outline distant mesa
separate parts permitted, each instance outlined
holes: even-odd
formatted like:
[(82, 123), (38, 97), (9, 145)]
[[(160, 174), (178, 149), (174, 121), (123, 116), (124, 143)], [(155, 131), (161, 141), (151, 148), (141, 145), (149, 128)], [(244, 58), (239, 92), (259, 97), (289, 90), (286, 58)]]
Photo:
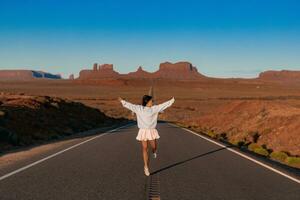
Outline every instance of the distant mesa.
[(41, 71), (25, 70), (0, 70), (0, 79), (3, 80), (25, 80), (44, 79), (62, 79), (61, 75), (57, 75)]
[(124, 76), (126, 76), (132, 78), (152, 78), (153, 76), (153, 74), (144, 70), (143, 70), (142, 66), (139, 66), (136, 72), (131, 72)]
[[(202, 74), (198, 72), (197, 68), (188, 62), (180, 62), (174, 63), (168, 62), (164, 62), (159, 65), (159, 69), (154, 72), (148, 72), (144, 70), (142, 66), (139, 66), (137, 70), (126, 74), (122, 74), (114, 70), (113, 64), (100, 64), (94, 63), (91, 69), (84, 69), (80, 71), (78, 78), (75, 78), (73, 73), (69, 76), (69, 80), (78, 80), (83, 81), (96, 80), (94, 81), (125, 79), (146, 79), (187, 80), (221, 80), (223, 79), (207, 77)], [(31, 70), (0, 70), (0, 80), (33, 80), (46, 79), (53, 80), (62, 79), (61, 75), (57, 74), (52, 74), (47, 72)], [(300, 71), (280, 70), (282, 71), (269, 71), (261, 72), (255, 80), (271, 82), (285, 82), (289, 83), (293, 82), (300, 82)]]
[(193, 79), (204, 78), (205, 76), (199, 73), (196, 67), (194, 67), (191, 63), (187, 62), (179, 62), (175, 63), (165, 62), (166, 63), (161, 63), (159, 67), (159, 70), (155, 72), (154, 73), (157, 78), (177, 79)]
[(118, 72), (114, 71), (113, 66), (112, 64), (107, 64), (99, 65), (96, 63), (95, 63), (92, 70), (84, 69), (86, 70), (81, 70), (79, 74), (79, 79), (87, 80), (91, 79), (95, 79), (112, 78), (116, 78), (120, 75)]
[(0, 76), (1, 80), (5, 79), (5, 80), (9, 79), (10, 80), (23, 80), (32, 79), (34, 75), (33, 75), (32, 71), (28, 70), (0, 70)]
[(152, 73), (145, 71), (142, 67), (138, 67), (137, 71), (126, 74), (121, 74), (115, 71), (112, 64), (108, 64), (98, 65), (96, 62), (93, 66), (93, 69), (90, 70), (86, 69), (81, 71), (79, 75), (79, 79), (86, 80), (94, 79), (117, 78), (148, 78), (161, 79), (159, 78), (168, 79), (193, 79), (204, 78), (205, 76), (199, 73), (196, 67), (194, 67), (191, 63), (187, 62), (180, 62), (174, 63), (166, 62), (160, 64), (158, 71)]
[(36, 78), (52, 79), (62, 79), (61, 75), (57, 74), (52, 74), (47, 72), (39, 71), (32, 71), (33, 77)]
[(69, 76), (69, 80), (74, 80), (74, 74), (72, 74)]
[(272, 81), (299, 81), (300, 83), (300, 71), (293, 71), (287, 70), (275, 71), (269, 70), (271, 71), (266, 71), (259, 74), (259, 79), (263, 80)]

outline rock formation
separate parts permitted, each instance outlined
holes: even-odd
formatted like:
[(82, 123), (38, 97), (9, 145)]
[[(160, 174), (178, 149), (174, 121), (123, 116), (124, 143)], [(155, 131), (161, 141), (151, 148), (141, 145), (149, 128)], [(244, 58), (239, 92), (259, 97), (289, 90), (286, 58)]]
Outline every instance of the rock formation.
[(79, 79), (87, 80), (94, 79), (112, 78), (116, 78), (119, 77), (119, 73), (115, 71), (114, 72), (113, 65), (111, 64), (107, 64), (99, 65), (99, 68), (96, 63), (93, 66), (93, 70), (81, 70), (79, 74)]
[(94, 63), (93, 66), (93, 71), (97, 71), (98, 69), (97, 70), (98, 66), (97, 68), (98, 64), (96, 63)]
[(33, 75), (32, 71), (28, 70), (0, 70), (0, 80), (24, 80), (33, 79)]
[(97, 64), (93, 64), (93, 70), (82, 70), (80, 73), (79, 79), (86, 80), (96, 79), (111, 78), (148, 78), (161, 79), (159, 78), (168, 79), (190, 79), (205, 78), (202, 74), (198, 73), (197, 68), (192, 65), (191, 63), (187, 62), (182, 62), (174, 63), (166, 62), (160, 64), (158, 71), (151, 73), (143, 70), (141, 66), (138, 68), (136, 72), (131, 72), (127, 74), (120, 74), (114, 71), (112, 64), (108, 64), (100, 65), (97, 71)]
[(56, 75), (49, 73), (41, 71), (25, 70), (0, 70), (0, 80), (25, 80), (44, 79), (61, 79), (61, 77), (60, 75)]
[(136, 72), (131, 72), (127, 74), (126, 74), (122, 76), (133, 78), (152, 78), (153, 76), (153, 74), (144, 70), (143, 69), (141, 66), (139, 66)]
[(164, 62), (166, 63), (161, 63), (159, 67), (159, 70), (154, 73), (156, 78), (160, 78), (177, 79), (196, 79), (201, 77), (203, 78), (204, 76), (199, 73), (198, 72), (196, 67), (192, 66), (192, 64), (188, 62), (179, 62), (174, 64), (169, 62)]
[(266, 71), (259, 74), (259, 79), (263, 80), (274, 81), (299, 81), (300, 83), (300, 71), (292, 71), (286, 70), (282, 70), (280, 71)]
[(70, 80), (74, 80), (74, 74), (71, 74), (69, 77)]

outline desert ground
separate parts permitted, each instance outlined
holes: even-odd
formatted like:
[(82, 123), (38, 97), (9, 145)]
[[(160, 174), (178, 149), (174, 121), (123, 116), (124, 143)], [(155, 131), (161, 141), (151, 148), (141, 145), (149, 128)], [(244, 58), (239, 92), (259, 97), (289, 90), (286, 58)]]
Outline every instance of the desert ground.
[[(135, 79), (110, 79), (90, 81), (70, 80), (47, 80), (25, 81), (0, 81), (0, 90), (3, 95), (48, 96), (52, 98), (61, 98), (67, 101), (78, 102), (86, 106), (98, 109), (108, 117), (114, 119), (135, 119), (134, 115), (129, 111), (123, 108), (116, 98), (121, 97), (133, 103), (140, 104), (142, 96), (148, 93), (151, 85), (154, 89), (155, 104), (161, 103), (174, 96), (176, 100), (173, 106), (160, 115), (159, 119), (170, 121), (217, 139), (225, 140), (242, 148), (246, 148), (259, 154), (289, 165), (293, 167), (300, 167), (299, 157), (300, 153), (300, 82), (282, 82), (264, 81), (256, 79), (215, 79), (211, 78), (203, 80), (185, 80)], [(91, 113), (84, 117), (91, 117)]]

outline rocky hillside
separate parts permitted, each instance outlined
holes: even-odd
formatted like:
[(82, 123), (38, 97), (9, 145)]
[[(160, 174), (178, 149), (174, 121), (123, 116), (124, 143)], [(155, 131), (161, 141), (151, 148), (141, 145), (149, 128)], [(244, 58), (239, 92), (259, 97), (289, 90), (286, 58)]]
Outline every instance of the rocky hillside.
[(59, 138), (67, 135), (71, 135), (82, 131), (100, 127), (108, 126), (127, 121), (122, 119), (117, 119), (108, 117), (97, 109), (88, 107), (81, 103), (69, 101), (64, 99), (44, 96), (31, 96), (23, 95), (3, 94), (0, 94), (0, 151), (10, 149), (16, 146), (23, 146), (33, 144), (42, 141)]
[(197, 126), (204, 132), (219, 135), (223, 134), (227, 139), (233, 143), (243, 142), (244, 143), (256, 143), (259, 145), (263, 145), (274, 151), (282, 151), (290, 153), (290, 154), (300, 156), (300, 151), (299, 147), (300, 141), (299, 133), (300, 127), (300, 108), (270, 101), (266, 101), (252, 100), (248, 101), (240, 100), (236, 100), (213, 110), (208, 114), (192, 119), (188, 119), (189, 123)]

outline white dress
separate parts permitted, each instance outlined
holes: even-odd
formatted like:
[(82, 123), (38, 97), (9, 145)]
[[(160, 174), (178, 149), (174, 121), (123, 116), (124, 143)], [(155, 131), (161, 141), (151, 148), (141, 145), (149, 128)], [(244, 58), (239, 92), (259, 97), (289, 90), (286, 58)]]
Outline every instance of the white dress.
[(174, 97), (172, 99), (161, 104), (152, 106), (153, 107), (147, 107), (140, 105), (133, 104), (124, 100), (121, 100), (122, 105), (133, 112), (136, 113), (137, 118), (137, 122), (139, 130), (137, 135), (136, 138), (137, 140), (142, 141), (152, 140), (160, 138), (160, 137), (156, 128), (157, 123), (158, 113), (162, 112), (164, 110), (169, 107), (173, 104), (175, 100)]

